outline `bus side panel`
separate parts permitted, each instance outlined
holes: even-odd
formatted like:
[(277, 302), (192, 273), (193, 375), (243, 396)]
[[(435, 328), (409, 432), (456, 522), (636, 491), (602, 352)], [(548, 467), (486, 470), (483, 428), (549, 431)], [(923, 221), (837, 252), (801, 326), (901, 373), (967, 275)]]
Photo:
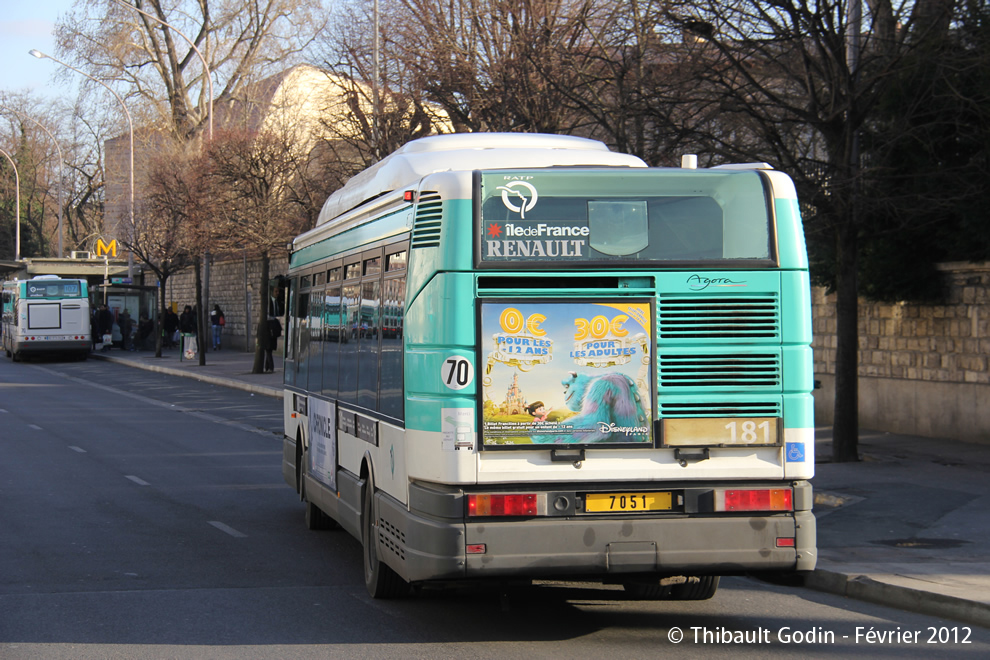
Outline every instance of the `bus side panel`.
[(283, 449), (282, 472), (285, 482), (298, 492), (299, 488), (297, 481), (297, 453), (301, 453), (301, 447), (297, 441), (297, 437), (302, 441), (307, 423), (307, 416), (295, 410), (294, 401), (297, 396), (303, 397), (291, 391), (285, 390), (283, 396), (283, 414), (284, 426)]
[(787, 479), (809, 479), (814, 476), (815, 458), (814, 433), (814, 402), (811, 393), (814, 385), (812, 341), (813, 337), (810, 309), (810, 279), (807, 270), (781, 272), (781, 298), (789, 303), (781, 309), (782, 324), (783, 407), (785, 432), (784, 474)]
[[(475, 335), (474, 276), (468, 273), (443, 273), (433, 278), (407, 308), (405, 366), (406, 401), (405, 412), (408, 470), (408, 478), (470, 484), (477, 479), (475, 456), (477, 422), (476, 415), (477, 380), (483, 376), (481, 365), (476, 364)], [(457, 382), (450, 370), (467, 361), (471, 378)]]

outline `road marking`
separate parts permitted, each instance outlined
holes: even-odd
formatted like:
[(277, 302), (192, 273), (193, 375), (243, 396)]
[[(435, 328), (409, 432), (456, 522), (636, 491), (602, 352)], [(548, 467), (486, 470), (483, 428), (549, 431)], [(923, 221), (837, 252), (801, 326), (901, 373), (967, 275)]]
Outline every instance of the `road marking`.
[[(31, 365), (40, 370), (55, 375), (70, 381), (124, 396), (155, 406), (172, 409), (176, 411), (186, 413), (198, 418), (248, 432), (269, 437), (276, 435), (281, 437), (278, 431), (261, 428), (233, 420), (228, 420), (218, 416), (200, 412), (195, 412), (195, 409), (180, 405), (171, 404), (166, 402), (91, 381), (86, 379), (73, 376), (63, 372), (35, 365)], [(187, 396), (191, 397), (200, 395), (192, 393)], [(221, 386), (226, 386), (221, 383), (212, 383)], [(278, 419), (274, 415), (271, 419)]]
[(44, 430), (40, 426), (32, 424), (28, 424), (29, 428), (31, 428), (35, 430)]
[(138, 485), (143, 486), (150, 486), (150, 483), (143, 480), (136, 476), (130, 475), (126, 475), (126, 479), (130, 480)]
[(240, 532), (219, 521), (208, 521), (208, 524), (224, 532), (233, 537), (238, 538), (245, 538), (248, 536)]
[(87, 453), (86, 450), (76, 446), (69, 446), (70, 449), (79, 453)]
[(8, 411), (4, 409), (0, 409), (0, 413), (8, 413)]

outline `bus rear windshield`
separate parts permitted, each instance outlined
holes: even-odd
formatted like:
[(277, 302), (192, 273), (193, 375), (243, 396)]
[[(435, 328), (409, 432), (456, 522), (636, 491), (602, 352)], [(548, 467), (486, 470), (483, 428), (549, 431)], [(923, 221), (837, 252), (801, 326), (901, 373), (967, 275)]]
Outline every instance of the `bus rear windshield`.
[(26, 293), (26, 298), (82, 298), (84, 294), (80, 281), (74, 280), (30, 280), (25, 283)]
[(526, 262), (634, 263), (641, 262), (763, 262), (771, 266), (771, 213), (762, 179), (756, 171), (694, 170), (625, 170), (545, 170), (481, 172), (479, 185), (478, 242), (481, 263), (487, 265)]

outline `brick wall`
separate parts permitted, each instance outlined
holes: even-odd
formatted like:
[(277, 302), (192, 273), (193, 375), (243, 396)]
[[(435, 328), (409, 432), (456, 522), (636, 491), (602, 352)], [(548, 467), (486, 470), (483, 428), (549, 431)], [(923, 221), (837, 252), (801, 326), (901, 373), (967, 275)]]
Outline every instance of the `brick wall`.
[[(939, 437), (953, 437), (990, 442), (990, 370), (987, 365), (990, 354), (990, 263), (978, 264), (951, 263), (939, 266), (947, 289), (946, 302), (936, 305), (905, 303), (859, 303), (859, 324), (860, 425), (864, 428)], [(835, 346), (835, 299), (817, 288), (812, 295), (815, 373), (824, 386), (816, 392), (816, 416), (819, 424), (830, 424), (832, 418)]]
[[(225, 258), (211, 258), (209, 277), (209, 298), (208, 309), (212, 310), (215, 304), (219, 304), (225, 315), (224, 346), (239, 350), (245, 350), (246, 325), (248, 316), (246, 312), (246, 300), (250, 299), (251, 309), (250, 315), (252, 326), (251, 336), (253, 340), (253, 326), (258, 322), (261, 269), (261, 260), (256, 258)], [(186, 304), (195, 306), (195, 271), (191, 267), (169, 278), (166, 284), (166, 301), (176, 303), (179, 314)], [(270, 277), (287, 274), (287, 257), (277, 256), (270, 259)], [(252, 340), (249, 349), (255, 348)], [(153, 279), (147, 284), (155, 284)]]

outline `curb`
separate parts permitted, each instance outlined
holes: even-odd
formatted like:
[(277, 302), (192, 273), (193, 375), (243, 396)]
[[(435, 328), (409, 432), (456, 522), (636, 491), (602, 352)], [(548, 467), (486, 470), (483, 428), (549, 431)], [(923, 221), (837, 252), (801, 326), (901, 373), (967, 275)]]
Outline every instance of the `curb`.
[(113, 362), (149, 371), (193, 379), (211, 384), (276, 398), (283, 398), (282, 390), (260, 385), (256, 385), (229, 378), (199, 373), (194, 373), (184, 370), (143, 363), (115, 358), (114, 356), (91, 353), (89, 358)]
[(819, 591), (839, 595), (854, 599), (914, 612), (958, 621), (990, 628), (990, 605), (932, 592), (886, 583), (864, 575), (851, 575), (823, 569), (817, 569), (805, 577), (805, 587)]

